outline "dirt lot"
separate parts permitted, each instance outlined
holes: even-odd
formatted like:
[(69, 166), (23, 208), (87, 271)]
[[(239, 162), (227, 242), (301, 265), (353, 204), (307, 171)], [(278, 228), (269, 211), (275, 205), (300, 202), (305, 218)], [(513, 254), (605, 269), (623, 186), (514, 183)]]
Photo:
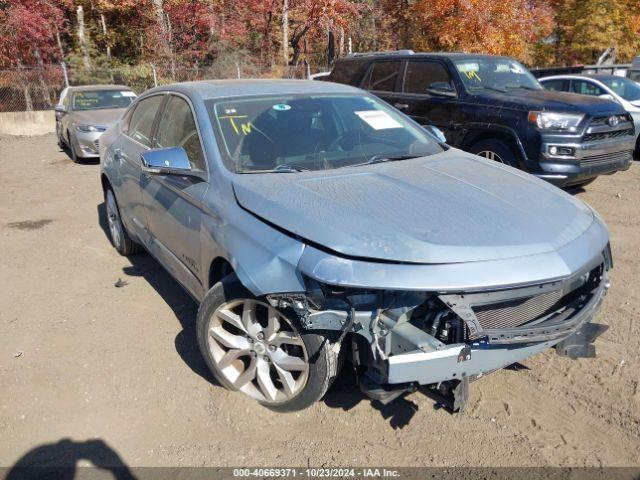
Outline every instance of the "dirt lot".
[(612, 288), (597, 319), (611, 327), (597, 342), (598, 358), (572, 361), (548, 352), (526, 361), (525, 368), (504, 370), (472, 385), (469, 411), (461, 418), (435, 408), (432, 400), (418, 392), (387, 407), (375, 407), (359, 393), (345, 374), (322, 402), (298, 414), (275, 414), (241, 395), (228, 392), (215, 385), (197, 351), (194, 329), (196, 306), (160, 266), (146, 254), (124, 259), (111, 248), (99, 219), (104, 217), (97, 164), (75, 165), (56, 147), (53, 135), (33, 138), (0, 139), (0, 256), (0, 466), (9, 466), (36, 447), (35, 458), (60, 461), (78, 452), (110, 447), (129, 466), (175, 465), (370, 466), (460, 466), (483, 465), (640, 466), (640, 290), (638, 283), (640, 259), (640, 163), (625, 173), (601, 178), (575, 195), (596, 207), (611, 229), (615, 268), (612, 274)]

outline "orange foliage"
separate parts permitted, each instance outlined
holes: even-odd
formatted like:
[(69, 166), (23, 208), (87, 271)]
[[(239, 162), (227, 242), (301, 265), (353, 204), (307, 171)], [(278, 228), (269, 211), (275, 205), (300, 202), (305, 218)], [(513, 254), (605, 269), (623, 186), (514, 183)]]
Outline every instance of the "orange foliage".
[(551, 32), (553, 21), (553, 13), (550, 7), (542, 1), (520, 0), (501, 1), (489, 0), (419, 0), (409, 5), (412, 22), (411, 46), (419, 50), (454, 50), (508, 55), (527, 60), (529, 56), (529, 45)]

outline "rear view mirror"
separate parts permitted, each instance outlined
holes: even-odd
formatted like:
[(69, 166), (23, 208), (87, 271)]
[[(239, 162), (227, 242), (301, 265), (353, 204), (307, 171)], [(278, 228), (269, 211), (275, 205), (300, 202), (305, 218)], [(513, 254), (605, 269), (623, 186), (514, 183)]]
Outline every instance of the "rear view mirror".
[(432, 82), (426, 90), (429, 94), (449, 97), (456, 97), (456, 92), (448, 82)]
[(151, 150), (141, 154), (142, 167), (144, 172), (155, 174), (168, 174), (187, 175), (191, 173), (191, 166), (186, 151), (181, 147), (171, 147), (159, 149)]
[(610, 94), (603, 94), (599, 95), (599, 99), (600, 98), (608, 100), (615, 101), (617, 100)]

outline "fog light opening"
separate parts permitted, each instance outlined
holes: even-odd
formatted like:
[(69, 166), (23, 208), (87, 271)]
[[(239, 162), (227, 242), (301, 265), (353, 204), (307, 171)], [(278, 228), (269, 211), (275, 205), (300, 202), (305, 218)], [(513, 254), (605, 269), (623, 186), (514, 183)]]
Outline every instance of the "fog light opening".
[(559, 156), (574, 156), (575, 154), (575, 150), (573, 147), (559, 146), (549, 146), (548, 148), (548, 152), (550, 155)]

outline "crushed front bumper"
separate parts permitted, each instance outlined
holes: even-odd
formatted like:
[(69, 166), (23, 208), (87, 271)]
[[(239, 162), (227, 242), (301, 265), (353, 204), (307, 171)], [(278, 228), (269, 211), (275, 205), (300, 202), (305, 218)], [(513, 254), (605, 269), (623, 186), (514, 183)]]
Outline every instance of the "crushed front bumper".
[[(543, 342), (496, 345), (484, 343), (474, 343), (469, 349), (467, 345), (449, 345), (442, 349), (429, 352), (418, 351), (392, 356), (387, 360), (386, 383), (393, 384), (414, 382), (423, 385), (427, 385), (452, 380), (459, 380), (465, 377), (477, 377), (520, 361), (556, 345), (561, 342), (572, 343), (568, 341), (574, 334), (580, 334), (582, 329), (588, 326), (600, 307), (605, 290), (602, 286), (598, 293), (581, 312), (577, 314), (572, 328), (564, 332), (563, 336)], [(598, 333), (587, 338), (587, 345), (591, 344), (604, 329), (598, 329)]]
[[(609, 285), (605, 272), (605, 276), (592, 296), (582, 309), (565, 322), (554, 327), (542, 326), (526, 330), (526, 336), (520, 337), (511, 335), (505, 343), (475, 342), (470, 345), (462, 344), (448, 345), (432, 351), (415, 351), (392, 356), (387, 359), (386, 384), (414, 383), (425, 385), (452, 380), (459, 380), (465, 377), (477, 377), (520, 361), (562, 342), (562, 347), (557, 353), (574, 358), (585, 356), (593, 356), (595, 352), (592, 344), (596, 337), (606, 330), (605, 326), (590, 324), (600, 307)], [(543, 341), (534, 341), (542, 336), (547, 338)]]

